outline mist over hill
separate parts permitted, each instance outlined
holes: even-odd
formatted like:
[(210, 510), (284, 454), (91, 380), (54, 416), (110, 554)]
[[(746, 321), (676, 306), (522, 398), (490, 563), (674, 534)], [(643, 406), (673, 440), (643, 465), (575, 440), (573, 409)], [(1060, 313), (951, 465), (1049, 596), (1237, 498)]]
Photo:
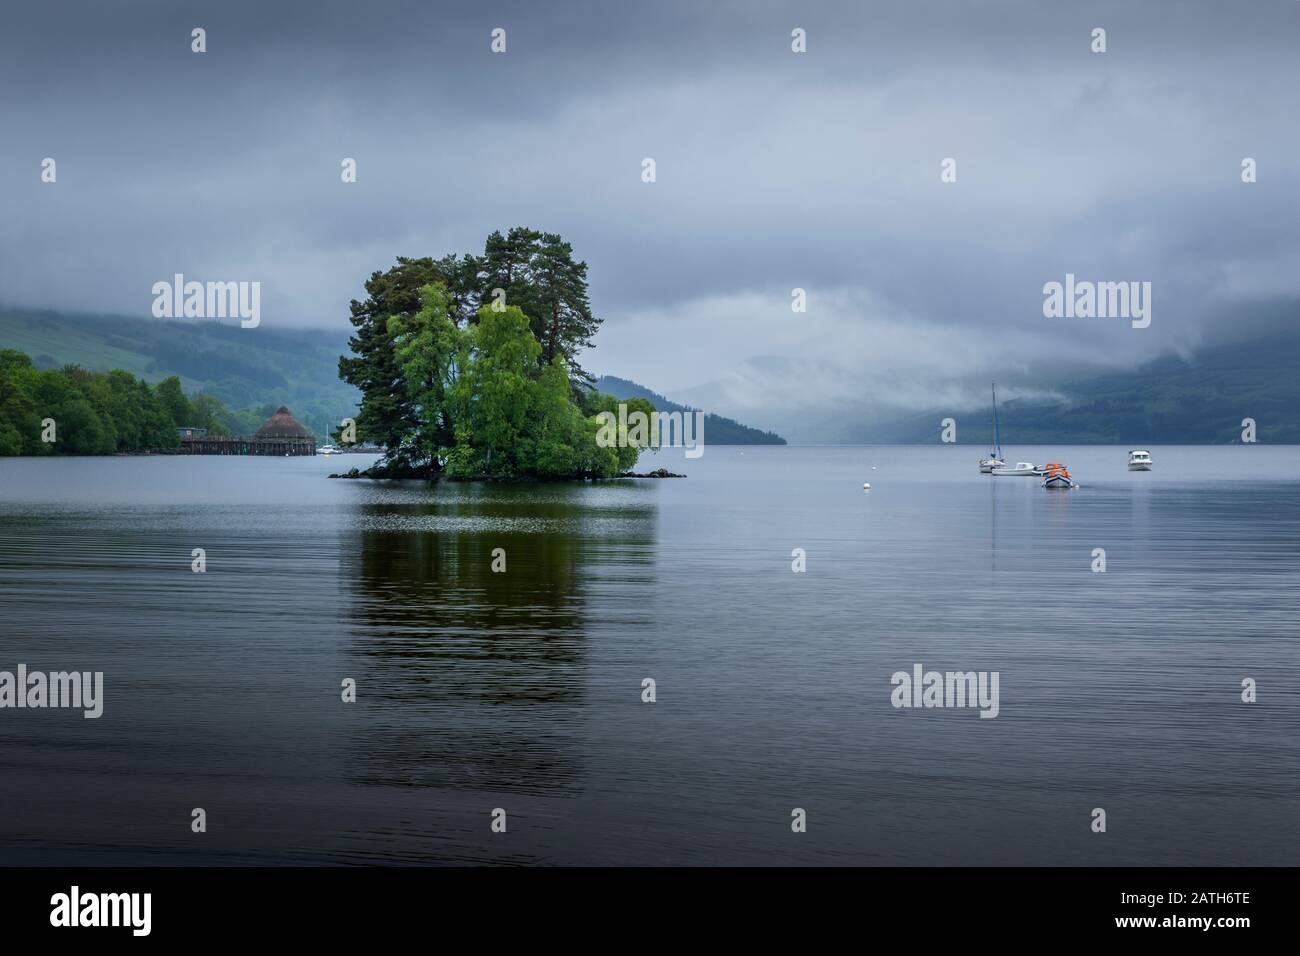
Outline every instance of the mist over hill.
[[(1062, 397), (1058, 400), (1014, 399), (998, 402), (1003, 443), (1221, 444), (1240, 441), (1244, 417), (1256, 420), (1258, 442), (1300, 443), (1300, 333), (1287, 333), (1209, 347), (1188, 358), (1165, 356), (1135, 369), (1051, 383), (1051, 390)], [(940, 421), (949, 415), (957, 420), (959, 443), (988, 444), (991, 433), (991, 405), (976, 412), (956, 412), (937, 407), (927, 412), (846, 422), (837, 440), (852, 443), (919, 443), (939, 441)]]
[[(1300, 332), (1273, 327), (1264, 334), (1208, 346), (1187, 358), (1166, 356), (1131, 370), (1050, 380), (1042, 375), (1019, 383), (1013, 373), (998, 381), (1000, 397), (1018, 392), (1058, 395), (1059, 399), (999, 397), (1004, 443), (1227, 443), (1240, 440), (1242, 418), (1254, 418), (1259, 442), (1300, 442)], [(0, 348), (18, 349), (44, 368), (74, 364), (99, 372), (120, 368), (153, 383), (176, 374), (187, 391), (212, 395), (232, 410), (284, 405), (319, 436), (356, 412), (357, 390), (338, 379), (338, 357), (347, 353), (347, 331), (261, 328), (251, 330), (211, 321), (178, 321), (0, 307)], [(788, 421), (764, 421), (798, 443), (928, 443), (938, 441), (942, 418), (956, 418), (960, 444), (988, 444), (992, 408), (935, 408), (919, 411), (861, 406), (850, 398), (837, 408), (792, 412)], [(704, 418), (708, 444), (785, 444), (786, 438), (711, 412)], [(671, 400), (634, 381), (606, 375), (596, 387), (619, 398), (646, 397), (662, 411), (692, 411), (695, 406)], [(685, 390), (693, 398), (707, 390)]]

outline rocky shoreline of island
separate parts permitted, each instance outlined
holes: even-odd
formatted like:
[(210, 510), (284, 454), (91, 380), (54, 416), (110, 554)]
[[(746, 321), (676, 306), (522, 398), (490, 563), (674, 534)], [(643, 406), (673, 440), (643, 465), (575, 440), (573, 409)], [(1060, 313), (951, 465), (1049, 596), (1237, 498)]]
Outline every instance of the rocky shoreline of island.
[[(328, 479), (343, 479), (454, 481), (480, 481), (517, 483), (542, 480), (537, 478), (489, 476), (460, 476), (452, 477), (441, 473), (431, 474), (414, 469), (398, 466), (378, 464), (367, 469), (352, 468), (348, 472), (329, 474)], [(663, 467), (645, 473), (623, 472), (607, 478), (595, 477), (577, 479), (597, 481), (616, 479), (645, 479), (686, 478), (686, 475), (671, 472)]]

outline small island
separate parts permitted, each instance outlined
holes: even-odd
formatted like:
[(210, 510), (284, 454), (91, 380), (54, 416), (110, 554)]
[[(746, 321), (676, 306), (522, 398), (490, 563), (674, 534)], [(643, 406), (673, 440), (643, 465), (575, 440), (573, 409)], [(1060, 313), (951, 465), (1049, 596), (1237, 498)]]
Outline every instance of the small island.
[(655, 415), (654, 405), (643, 397), (621, 401), (598, 391), (578, 360), (600, 326), (589, 305), (585, 262), (574, 260), (571, 246), (558, 235), (520, 227), (488, 236), (483, 255), (449, 255), (441, 259), (400, 257), (390, 270), (373, 273), (365, 285), (368, 298), (351, 303), (351, 356), (340, 357), (339, 376), (359, 389), (362, 397), (354, 435), (341, 429), (333, 436), (340, 444), (365, 439), (388, 449), (374, 467), (346, 477), (484, 480), (519, 479), (596, 479), (629, 475), (642, 449), (652, 445), (648, 434), (625, 425), (628, 414)]

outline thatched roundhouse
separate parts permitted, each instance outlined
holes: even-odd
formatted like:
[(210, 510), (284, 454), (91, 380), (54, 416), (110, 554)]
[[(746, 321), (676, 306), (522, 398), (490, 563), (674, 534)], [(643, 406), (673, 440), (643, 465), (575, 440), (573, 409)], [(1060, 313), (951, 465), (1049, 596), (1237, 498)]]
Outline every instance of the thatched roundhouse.
[(314, 439), (314, 435), (309, 430), (296, 420), (285, 406), (281, 406), (254, 435), (255, 439)]
[(183, 451), (193, 454), (279, 456), (315, 456), (316, 444), (314, 434), (295, 419), (286, 407), (281, 406), (251, 438), (183, 438), (181, 443)]

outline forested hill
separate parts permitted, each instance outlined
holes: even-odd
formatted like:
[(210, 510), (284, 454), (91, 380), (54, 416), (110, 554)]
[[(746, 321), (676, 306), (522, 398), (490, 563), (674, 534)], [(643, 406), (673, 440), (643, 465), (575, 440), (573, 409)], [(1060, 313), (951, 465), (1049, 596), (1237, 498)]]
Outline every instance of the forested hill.
[[(762, 431), (739, 423), (731, 419), (706, 412), (704, 423), (705, 444), (722, 445), (751, 445), (762, 444), (785, 445), (787, 440), (771, 432)], [(600, 378), (596, 384), (597, 390), (620, 399), (641, 398), (647, 399), (661, 412), (692, 412), (696, 410), (674, 402), (632, 381), (606, 375)]]
[(49, 311), (0, 307), (0, 348), (14, 349), (30, 356), (39, 369), (75, 364), (92, 371), (124, 370), (153, 383), (178, 375), (187, 394), (201, 391), (220, 400), (230, 410), (286, 405), (296, 418), (319, 436), (328, 434), (342, 418), (355, 415), (359, 392), (338, 378), (338, 357), (347, 351), (347, 330), (278, 330), (265, 323), (254, 330), (207, 320), (170, 321), (109, 315), (73, 315)]

